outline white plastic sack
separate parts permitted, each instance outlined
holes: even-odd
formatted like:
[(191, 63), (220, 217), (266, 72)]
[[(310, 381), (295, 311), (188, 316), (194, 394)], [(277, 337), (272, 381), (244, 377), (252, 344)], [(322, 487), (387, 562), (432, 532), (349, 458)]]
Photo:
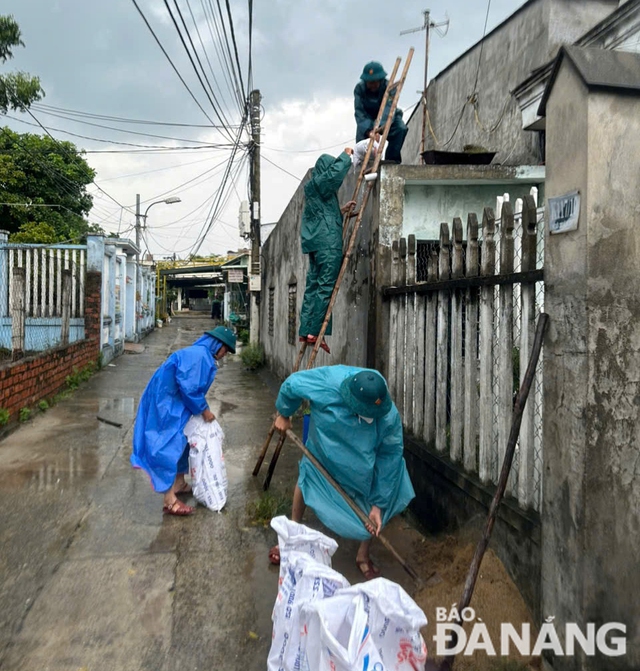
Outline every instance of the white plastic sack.
[(301, 639), (301, 671), (362, 671), (366, 668), (377, 671), (423, 671), (427, 656), (426, 646), (419, 629), (428, 623), (424, 613), (399, 585), (383, 578), (378, 578), (371, 581), (342, 590), (329, 600), (309, 603), (301, 609), (301, 625), (308, 634)]
[(184, 430), (190, 448), (189, 453), (189, 467), (194, 497), (212, 511), (220, 512), (226, 503), (228, 482), (222, 447), (224, 434), (220, 425), (217, 421), (205, 422), (201, 414), (190, 418)]
[(303, 605), (333, 597), (337, 590), (349, 587), (349, 582), (340, 574), (329, 567), (316, 561), (307, 554), (290, 551), (287, 557), (284, 576), (279, 585), (278, 593), (272, 614), (273, 626), (272, 643), (268, 658), (268, 671), (300, 671), (300, 642), (302, 631), (300, 620), (300, 610)]
[(290, 552), (301, 552), (308, 555), (320, 563), (331, 567), (331, 558), (338, 548), (337, 542), (320, 532), (290, 520), (285, 516), (279, 516), (271, 519), (271, 526), (278, 535), (278, 542), (280, 554), (280, 579), (284, 578), (287, 559)]

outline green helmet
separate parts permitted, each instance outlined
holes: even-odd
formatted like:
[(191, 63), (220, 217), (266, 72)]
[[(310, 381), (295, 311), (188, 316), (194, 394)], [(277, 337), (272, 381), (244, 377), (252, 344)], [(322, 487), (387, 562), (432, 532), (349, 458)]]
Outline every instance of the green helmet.
[(392, 407), (392, 403), (385, 380), (381, 374), (374, 370), (363, 370), (343, 380), (339, 391), (346, 405), (353, 413), (363, 417), (380, 418), (388, 414)]
[(361, 76), (361, 80), (365, 81), (365, 82), (383, 80), (388, 76), (384, 69), (382, 65), (378, 62), (372, 61), (365, 65)]
[(221, 326), (217, 326), (212, 330), (205, 333), (217, 339), (225, 345), (226, 345), (231, 353), (235, 354), (236, 350), (236, 337), (233, 331), (227, 327)]

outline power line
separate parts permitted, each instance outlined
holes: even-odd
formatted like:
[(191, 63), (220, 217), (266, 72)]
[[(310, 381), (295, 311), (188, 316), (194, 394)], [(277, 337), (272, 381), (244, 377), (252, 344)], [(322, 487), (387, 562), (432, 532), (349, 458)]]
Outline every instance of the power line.
[(489, 15), (491, 4), (491, 0), (488, 0), (483, 32), (483, 36), (481, 41), (479, 57), (478, 62), (474, 84), (472, 94), (473, 95), (476, 93), (483, 52), (484, 47), (484, 43), (488, 22)]
[[(57, 139), (53, 137), (49, 131), (27, 107), (28, 114), (38, 123), (48, 136), (62, 148), (69, 156), (69, 151)], [(121, 208), (126, 209), (123, 205), (112, 196), (103, 189), (92, 178), (92, 183), (105, 195), (114, 202)]]
[[(54, 127), (49, 127), (52, 131), (63, 133), (67, 135), (81, 139), (108, 144), (138, 148), (151, 149), (158, 149), (171, 150), (175, 148), (165, 145), (147, 145), (107, 139), (83, 135), (66, 130)], [(44, 128), (39, 122), (35, 124), (11, 115), (5, 115), (5, 117), (30, 126)], [(229, 148), (233, 145), (230, 144), (202, 145), (204, 147)], [(34, 116), (28, 109), (27, 112)]]
[(248, 97), (249, 89), (245, 90), (242, 74), (241, 64), (240, 63), (234, 27), (232, 14), (229, 0), (226, 0), (226, 6), (232, 40), (234, 48), (235, 57), (238, 68), (238, 73), (240, 80), (241, 89)]
[(85, 154), (165, 154), (173, 152), (203, 151), (208, 152), (218, 151), (231, 148), (231, 145), (227, 146), (219, 145), (205, 145), (207, 146), (164, 147), (145, 146), (145, 149), (99, 150), (83, 150)]
[[(177, 127), (207, 129), (212, 128), (217, 129), (221, 126), (206, 124), (198, 124), (171, 122), (165, 122), (107, 115), (87, 112), (49, 105), (41, 103), (34, 103), (31, 107), (37, 110), (46, 111), (51, 111), (69, 114), (70, 115), (114, 122), (121, 123), (164, 126), (169, 127)], [(239, 125), (232, 125), (231, 128), (237, 128)]]
[[(185, 51), (195, 73), (210, 103), (221, 123), (225, 123), (216, 105), (216, 103), (210, 94), (195, 63), (169, 4), (168, 0), (163, 0), (166, 8)], [(185, 32), (194, 52), (202, 70), (202, 65), (194, 46), (184, 20), (182, 13), (176, 0), (173, 0), (177, 11), (184, 26)], [(203, 70), (203, 74), (212, 92), (211, 86)], [(231, 140), (231, 136), (225, 125), (225, 131)]]
[(213, 126), (215, 124), (204, 109), (180, 73), (167, 52), (139, 6), (136, 0), (131, 0), (154, 38), (156, 42), (169, 62), (182, 83), (205, 116)]
[(288, 171), (277, 164), (265, 156), (263, 154), (262, 158), (272, 165), (293, 178), (300, 182), (302, 178), (299, 177)]
[(186, 167), (210, 161), (210, 157), (206, 158), (179, 164), (175, 164), (173, 165), (135, 173), (131, 173), (108, 178), (101, 178), (101, 182), (109, 181), (145, 175), (169, 170)]
[(43, 113), (51, 116), (76, 123), (80, 123), (86, 125), (115, 131), (119, 133), (170, 140), (178, 142), (191, 142), (191, 143), (204, 145), (209, 143), (205, 141), (185, 138), (178, 138), (171, 136), (161, 135), (136, 131), (114, 127), (64, 115), (59, 113), (45, 110), (42, 110)]

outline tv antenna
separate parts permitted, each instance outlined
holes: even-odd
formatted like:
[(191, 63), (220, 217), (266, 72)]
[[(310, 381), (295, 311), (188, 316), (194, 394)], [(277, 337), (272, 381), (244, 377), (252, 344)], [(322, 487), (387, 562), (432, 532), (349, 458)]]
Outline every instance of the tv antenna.
[(421, 148), (420, 152), (421, 156), (425, 150), (425, 138), (427, 110), (427, 94), (428, 72), (428, 64), (430, 40), (430, 33), (432, 28), (440, 37), (444, 37), (448, 32), (450, 21), (448, 16), (445, 12), (445, 20), (441, 22), (436, 22), (431, 19), (429, 9), (423, 11), (424, 21), (422, 26), (400, 32), (400, 35), (404, 35), (419, 32), (425, 30), (425, 55), (424, 84), (422, 94), (423, 120), (422, 125)]

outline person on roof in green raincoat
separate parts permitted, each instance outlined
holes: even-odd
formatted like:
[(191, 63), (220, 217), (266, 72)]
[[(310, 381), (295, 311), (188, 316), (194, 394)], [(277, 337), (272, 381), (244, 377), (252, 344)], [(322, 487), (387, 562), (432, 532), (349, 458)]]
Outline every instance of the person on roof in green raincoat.
[[(305, 201), (301, 225), (302, 252), (309, 255), (309, 265), (303, 302), (300, 318), (299, 341), (314, 344), (322, 326), (342, 261), (343, 240), (342, 215), (356, 203), (351, 201), (341, 208), (339, 202), (337, 193), (352, 164), (351, 157), (354, 150), (347, 148), (336, 158), (327, 154), (321, 155), (316, 163), (309, 181), (304, 187)], [(324, 339), (321, 346), (329, 354), (329, 348)], [(331, 319), (325, 334), (331, 336)]]
[[(361, 77), (354, 90), (354, 97), (355, 119), (357, 124), (356, 143), (369, 138), (375, 124), (385, 92), (388, 86), (387, 74), (380, 63), (373, 61), (365, 64)], [(403, 113), (401, 109), (396, 109), (387, 138), (388, 143), (385, 155), (385, 160), (396, 163), (401, 163), (401, 151), (408, 129), (403, 120)], [(384, 128), (391, 105), (392, 91), (390, 93), (387, 104), (379, 125), (379, 133)]]
[[(380, 573), (370, 559), (369, 552), (372, 536), (377, 536), (390, 519), (404, 510), (415, 495), (403, 456), (403, 432), (401, 418), (389, 395), (386, 381), (378, 371), (336, 364), (291, 374), (282, 384), (275, 404), (279, 413), (274, 426), (282, 433), (291, 427), (291, 418), (305, 398), (309, 401), (311, 412), (307, 447), (372, 522), (366, 528), (344, 500), (307, 458), (302, 458), (293, 498), (292, 521), (301, 522), (306, 504), (311, 507), (323, 524), (340, 536), (361, 541), (355, 562), (366, 579), (377, 577)], [(270, 551), (269, 558), (274, 563), (279, 563), (279, 551), (276, 545)]]

